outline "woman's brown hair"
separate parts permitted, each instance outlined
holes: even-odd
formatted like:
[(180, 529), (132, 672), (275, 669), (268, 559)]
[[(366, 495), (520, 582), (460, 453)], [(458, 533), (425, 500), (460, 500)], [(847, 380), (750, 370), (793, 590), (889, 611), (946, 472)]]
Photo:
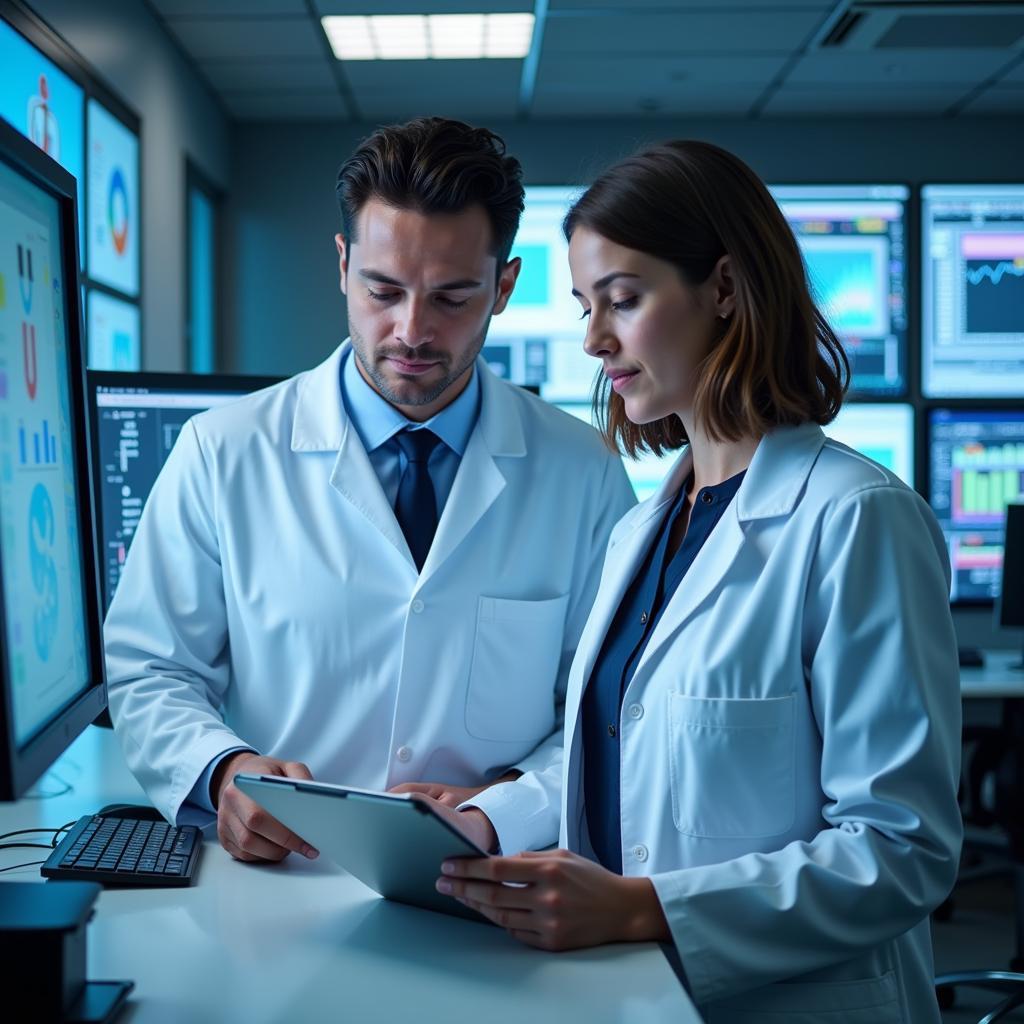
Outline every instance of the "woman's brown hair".
[[(694, 287), (706, 281), (722, 257), (729, 255), (736, 287), (735, 309), (701, 363), (695, 394), (695, 416), (711, 438), (719, 441), (761, 436), (779, 424), (828, 423), (837, 415), (850, 380), (850, 366), (842, 345), (812, 299), (799, 246), (780, 209), (759, 177), (741, 159), (710, 143), (683, 140), (655, 146), (623, 160), (602, 174), (573, 205), (562, 224), (567, 239), (581, 226), (617, 244), (674, 264), (685, 282)], [(647, 424), (634, 424), (626, 417), (623, 400), (602, 373), (594, 385), (594, 412), (609, 444), (635, 456), (646, 449), (658, 454), (679, 448), (689, 440), (677, 415)]]

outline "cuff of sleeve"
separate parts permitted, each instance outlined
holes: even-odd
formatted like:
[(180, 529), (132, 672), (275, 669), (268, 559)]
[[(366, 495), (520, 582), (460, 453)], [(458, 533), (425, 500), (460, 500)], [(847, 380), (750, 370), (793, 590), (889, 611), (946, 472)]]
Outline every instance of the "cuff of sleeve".
[(227, 757), (239, 751), (252, 750), (245, 746), (236, 746), (222, 752), (210, 761), (186, 798), (185, 802), (208, 812), (216, 813), (210, 794), (210, 785), (212, 777), (220, 763)]
[(499, 851), (503, 856), (511, 856), (525, 850), (541, 849), (557, 841), (557, 816), (554, 823), (553, 833), (548, 819), (546, 802), (542, 803), (539, 793), (517, 781), (492, 786), (460, 805), (459, 810), (473, 807), (482, 811), (489, 819), (498, 837)]
[[(688, 893), (685, 886), (681, 886), (672, 875), (676, 873), (649, 876), (672, 936), (672, 945), (678, 960), (677, 975), (681, 972), (681, 979), (695, 1004), (701, 1005), (722, 994), (720, 982), (703, 960), (706, 944), (691, 925), (686, 909), (685, 897)], [(675, 969), (677, 964), (669, 959)], [(681, 970), (685, 963), (685, 971)]]
[(177, 823), (180, 809), (183, 803), (190, 798), (204, 772), (212, 763), (233, 750), (242, 749), (249, 749), (245, 744), (241, 744), (238, 737), (227, 731), (217, 730), (206, 735), (191, 749), (188, 760), (180, 762), (174, 772), (169, 794), (169, 806), (159, 808), (169, 821)]

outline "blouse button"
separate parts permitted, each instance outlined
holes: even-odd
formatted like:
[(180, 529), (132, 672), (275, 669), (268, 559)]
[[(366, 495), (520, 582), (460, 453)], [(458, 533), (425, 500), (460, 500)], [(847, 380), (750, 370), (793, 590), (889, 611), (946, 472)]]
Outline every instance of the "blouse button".
[(701, 497), (702, 502), (708, 505), (712, 504), (714, 499), (712, 494), (707, 491), (703, 491)]
[(640, 616), (640, 624), (646, 624), (648, 620), (648, 613), (645, 609)]

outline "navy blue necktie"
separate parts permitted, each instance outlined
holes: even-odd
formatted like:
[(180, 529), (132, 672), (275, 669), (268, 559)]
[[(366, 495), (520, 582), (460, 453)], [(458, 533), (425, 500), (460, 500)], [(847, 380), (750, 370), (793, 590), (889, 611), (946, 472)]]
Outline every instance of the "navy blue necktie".
[(428, 429), (411, 430), (407, 428), (395, 435), (395, 440), (407, 458), (407, 464), (400, 480), (395, 511), (397, 519), (406, 539), (418, 570), (422, 569), (431, 545), (438, 523), (437, 502), (433, 483), (428, 471), (428, 461), (435, 448), (440, 442), (440, 438)]

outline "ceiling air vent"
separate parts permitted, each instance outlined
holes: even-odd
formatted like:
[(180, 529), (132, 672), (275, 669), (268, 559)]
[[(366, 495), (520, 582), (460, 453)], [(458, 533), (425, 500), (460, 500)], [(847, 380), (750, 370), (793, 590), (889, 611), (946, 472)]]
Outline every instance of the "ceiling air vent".
[(834, 24), (827, 26), (816, 47), (820, 49), (837, 49), (860, 51), (898, 49), (909, 50), (964, 49), (987, 49), (1014, 50), (1024, 47), (1024, 2), (1005, 2), (1001, 0), (979, 0), (973, 3), (926, 0), (919, 2), (908, 0), (856, 0)]

